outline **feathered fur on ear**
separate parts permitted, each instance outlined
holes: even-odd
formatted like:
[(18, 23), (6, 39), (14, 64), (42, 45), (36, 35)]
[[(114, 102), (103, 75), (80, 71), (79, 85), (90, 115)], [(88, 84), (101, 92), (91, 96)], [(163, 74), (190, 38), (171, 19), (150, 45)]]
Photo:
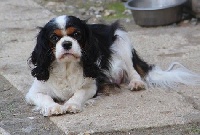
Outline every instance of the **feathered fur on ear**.
[(34, 67), (31, 72), (32, 76), (37, 78), (37, 80), (47, 81), (49, 78), (50, 66), (54, 59), (55, 59), (51, 48), (49, 44), (48, 38), (47, 35), (48, 35), (45, 30), (44, 28), (39, 28), (41, 29), (37, 37), (37, 42), (35, 47), (31, 55), (30, 60), (30, 64), (31, 62), (34, 66)]

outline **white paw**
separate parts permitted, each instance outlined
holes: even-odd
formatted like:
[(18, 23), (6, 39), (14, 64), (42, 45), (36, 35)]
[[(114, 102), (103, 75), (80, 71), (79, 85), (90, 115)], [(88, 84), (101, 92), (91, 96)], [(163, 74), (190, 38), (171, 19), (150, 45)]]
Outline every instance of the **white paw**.
[(28, 92), (25, 97), (26, 102), (31, 105), (34, 105), (34, 103), (31, 98), (31, 96)]
[(82, 109), (81, 105), (74, 103), (66, 103), (64, 106), (64, 107), (66, 111), (66, 112), (73, 113), (78, 113), (82, 111)]
[(133, 91), (135, 91), (144, 90), (145, 88), (145, 83), (141, 80), (131, 80), (129, 84), (129, 89)]
[(54, 103), (56, 104), (53, 104), (49, 106), (42, 108), (41, 107), (40, 113), (44, 115), (42, 116), (48, 116), (57, 115), (65, 113), (64, 109), (63, 109), (62, 105), (59, 105), (58, 103)]
[(98, 97), (90, 99), (89, 100), (85, 102), (85, 106), (91, 106), (95, 104)]

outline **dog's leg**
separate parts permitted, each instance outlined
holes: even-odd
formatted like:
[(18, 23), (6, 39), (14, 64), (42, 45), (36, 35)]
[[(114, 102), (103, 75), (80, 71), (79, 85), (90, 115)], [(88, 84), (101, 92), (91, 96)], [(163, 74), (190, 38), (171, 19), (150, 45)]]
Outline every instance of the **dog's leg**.
[(127, 74), (128, 79), (129, 81), (128, 88), (131, 90), (136, 91), (140, 90), (145, 89), (145, 84), (142, 80), (140, 75), (138, 73), (134, 68), (133, 66), (133, 62), (131, 58), (132, 57), (128, 57), (125, 59), (123, 59), (123, 61), (125, 65), (125, 69), (124, 69)]
[(73, 113), (77, 113), (83, 110), (82, 109), (82, 108), (86, 101), (92, 98), (96, 93), (97, 89), (95, 81), (91, 81), (94, 83), (90, 83), (92, 84), (86, 86), (86, 85), (82, 87), (82, 89), (76, 91), (72, 97), (64, 104), (65, 111), (68, 112)]
[(140, 76), (133, 67), (134, 66), (129, 66), (131, 67), (128, 67), (127, 73), (129, 77), (129, 79), (130, 81), (128, 86), (130, 90), (138, 91), (139, 90), (145, 89), (145, 84), (142, 80)]
[(54, 102), (54, 100), (49, 96), (51, 95), (47, 95), (47, 91), (45, 87), (43, 85), (45, 84), (40, 82), (36, 80), (35, 80), (26, 96), (26, 101), (30, 104), (35, 105), (37, 110), (40, 110), (40, 113), (44, 115), (44, 116), (48, 116), (61, 114), (65, 112), (64, 111), (61, 104), (60, 106), (59, 104)]
[(140, 76), (134, 68), (132, 59), (133, 55), (132, 53), (133, 47), (131, 44), (130, 40), (127, 34), (127, 32), (120, 30), (118, 30), (114, 33), (118, 36), (116, 40), (111, 47), (112, 51), (116, 54), (114, 55), (118, 55), (118, 56), (125, 66), (124, 70), (125, 70), (128, 76), (129, 84), (130, 91), (131, 90), (140, 90), (145, 88), (145, 84), (142, 80)]
[[(133, 65), (133, 61), (131, 60), (131, 56), (129, 57), (124, 58), (124, 56), (120, 56), (119, 58), (119, 55), (115, 53), (115, 54), (112, 55), (111, 67), (110, 69), (112, 78), (118, 83), (116, 84), (125, 83), (121, 80), (125, 77), (125, 81), (127, 84), (127, 82), (129, 83), (128, 88), (131, 90), (139, 90), (144, 89), (144, 83), (141, 78), (137, 71), (134, 69)], [(125, 74), (122, 72), (125, 71)]]
[(126, 70), (128, 76), (128, 80), (130, 81), (128, 86), (130, 90), (138, 91), (139, 90), (145, 89), (145, 84), (142, 80), (141, 77), (138, 72), (134, 69), (133, 64), (132, 57), (130, 57), (126, 59), (125, 58)]

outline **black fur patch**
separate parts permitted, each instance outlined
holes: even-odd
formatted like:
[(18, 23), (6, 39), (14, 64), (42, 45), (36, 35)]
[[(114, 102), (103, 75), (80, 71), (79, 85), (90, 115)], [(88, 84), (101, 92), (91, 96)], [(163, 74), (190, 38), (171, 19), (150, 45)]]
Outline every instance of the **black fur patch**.
[(146, 77), (144, 76), (147, 75), (150, 70), (152, 70), (153, 65), (150, 65), (148, 64), (140, 58), (137, 54), (136, 50), (133, 49), (132, 52), (132, 56), (133, 66), (134, 68), (142, 78)]
[(50, 66), (52, 62), (53, 62), (55, 58), (51, 48), (49, 39), (49, 35), (55, 26), (53, 25), (51, 21), (45, 25), (44, 28), (39, 28), (41, 29), (37, 37), (37, 42), (35, 47), (32, 53), (30, 58), (30, 62), (28, 63), (32, 63), (34, 66), (34, 67), (31, 72), (32, 76), (37, 78), (37, 80), (47, 81), (49, 78), (51, 66)]
[(118, 29), (123, 29), (118, 22), (116, 22), (110, 25), (98, 24), (89, 25), (85, 24), (85, 27), (87, 27), (86, 35), (87, 33), (86, 45), (85, 49), (83, 51), (83, 55), (82, 60), (84, 73), (85, 77), (91, 77), (96, 78), (96, 79), (98, 90), (99, 91), (106, 85), (112, 84), (109, 79), (104, 73), (103, 71), (109, 70), (110, 66), (110, 61), (112, 53), (110, 47), (116, 39), (116, 35), (114, 35), (115, 31)]

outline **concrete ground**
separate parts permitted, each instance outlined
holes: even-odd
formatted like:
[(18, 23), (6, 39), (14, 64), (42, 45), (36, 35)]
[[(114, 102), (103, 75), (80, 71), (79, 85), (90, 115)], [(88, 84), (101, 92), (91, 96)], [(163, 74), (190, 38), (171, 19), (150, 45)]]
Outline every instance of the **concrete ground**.
[[(0, 3), (0, 76), (0, 91), (1, 95), (0, 100), (0, 134), (53, 134), (127, 134), (144, 135), (148, 134), (179, 135), (196, 135), (200, 134), (200, 87), (192, 87), (180, 86), (175, 90), (149, 89), (144, 91), (132, 92), (124, 89), (118, 94), (98, 97), (95, 101), (93, 105), (86, 106), (83, 112), (76, 114), (69, 114), (47, 118), (42, 116), (36, 112), (32, 111), (33, 107), (26, 104), (24, 100), (24, 94), (26, 94), (33, 80), (30, 74), (30, 70), (27, 64), (27, 60), (35, 44), (35, 38), (38, 31), (35, 27), (42, 26), (55, 15), (39, 5), (32, 0), (1, 0)], [(165, 70), (170, 62), (177, 61), (182, 63), (191, 70), (200, 74), (200, 25), (195, 26), (175, 27), (141, 28), (129, 32), (132, 41), (136, 49), (145, 61), (159, 65)]]

